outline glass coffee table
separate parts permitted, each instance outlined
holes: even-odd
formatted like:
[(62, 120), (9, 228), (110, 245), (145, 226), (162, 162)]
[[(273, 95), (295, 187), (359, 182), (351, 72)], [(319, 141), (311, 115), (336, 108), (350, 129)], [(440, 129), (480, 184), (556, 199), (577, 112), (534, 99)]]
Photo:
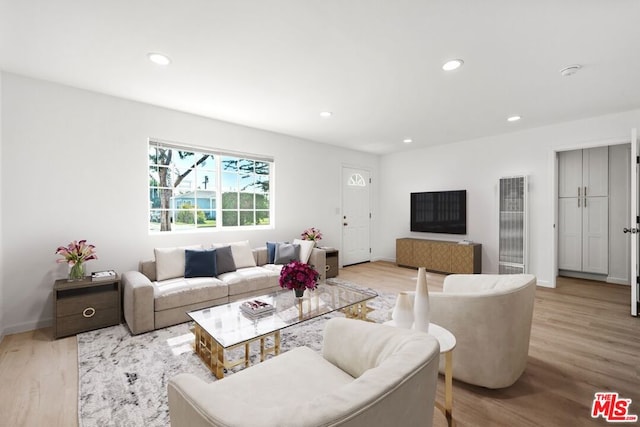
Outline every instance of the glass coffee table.
[[(218, 379), (224, 378), (224, 371), (240, 365), (249, 366), (250, 343), (260, 340), (260, 362), (264, 361), (266, 355), (272, 353), (276, 355), (280, 353), (280, 331), (285, 328), (299, 324), (337, 310), (342, 310), (347, 317), (365, 320), (370, 309), (365, 303), (376, 297), (377, 293), (352, 287), (347, 285), (320, 283), (315, 291), (306, 290), (302, 298), (296, 298), (292, 290), (284, 289), (267, 294), (240, 300), (227, 304), (186, 313), (194, 322), (195, 352)], [(255, 317), (244, 314), (240, 307), (245, 301), (259, 300), (272, 305), (274, 310), (270, 313)], [(244, 346), (244, 358), (233, 361), (227, 360), (224, 352)], [(273, 346), (267, 347), (267, 340), (270, 336), (273, 342)]]

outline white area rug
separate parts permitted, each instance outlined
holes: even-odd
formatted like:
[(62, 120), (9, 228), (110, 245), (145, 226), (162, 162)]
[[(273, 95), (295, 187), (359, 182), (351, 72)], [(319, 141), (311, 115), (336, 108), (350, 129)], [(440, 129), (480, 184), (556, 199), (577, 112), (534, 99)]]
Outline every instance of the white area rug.
[[(214, 377), (192, 350), (193, 335), (189, 331), (189, 323), (174, 326), (135, 336), (131, 335), (126, 325), (119, 325), (78, 335), (79, 391), (79, 421), (81, 427), (105, 426), (124, 427), (164, 427), (170, 425), (167, 397), (167, 380), (181, 372), (193, 373), (206, 381), (216, 381)], [(305, 345), (320, 352), (322, 341), (322, 333), (326, 320), (335, 316), (344, 316), (340, 313), (332, 313), (311, 321), (282, 330), (282, 351)], [(376, 309), (369, 317), (378, 322), (386, 321), (395, 302), (395, 294), (381, 294), (368, 304)], [(252, 364), (256, 361), (257, 350), (252, 352)], [(338, 279), (329, 279), (333, 282), (346, 283)]]

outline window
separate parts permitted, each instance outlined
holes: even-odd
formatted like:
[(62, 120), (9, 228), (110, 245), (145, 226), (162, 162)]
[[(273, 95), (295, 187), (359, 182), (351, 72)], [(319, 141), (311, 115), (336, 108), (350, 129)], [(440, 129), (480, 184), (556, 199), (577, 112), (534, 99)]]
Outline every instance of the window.
[(348, 181), (348, 185), (351, 186), (357, 186), (366, 187), (366, 183), (362, 175), (358, 173), (354, 173), (349, 177)]
[(270, 186), (273, 163), (272, 159), (248, 155), (193, 148), (155, 141), (150, 141), (148, 154), (149, 158), (149, 230), (162, 232), (229, 227), (266, 226), (271, 224)]

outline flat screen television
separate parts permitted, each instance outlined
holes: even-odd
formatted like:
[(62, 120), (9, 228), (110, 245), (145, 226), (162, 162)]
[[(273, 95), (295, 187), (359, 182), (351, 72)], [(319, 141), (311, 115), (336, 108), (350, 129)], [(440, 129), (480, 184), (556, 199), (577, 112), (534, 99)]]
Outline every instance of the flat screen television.
[(416, 232), (425, 232), (455, 234), (466, 234), (466, 190), (458, 190), (456, 191), (447, 191), (421, 192), (411, 193), (411, 209), (410, 230)]

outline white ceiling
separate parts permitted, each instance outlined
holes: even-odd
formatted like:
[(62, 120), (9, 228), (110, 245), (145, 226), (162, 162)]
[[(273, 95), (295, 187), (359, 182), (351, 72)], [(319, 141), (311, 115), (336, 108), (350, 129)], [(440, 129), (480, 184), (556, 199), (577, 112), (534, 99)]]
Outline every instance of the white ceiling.
[[(467, 0), (315, 0), (0, 0), (0, 69), (205, 116), (373, 153), (384, 153), (458, 141), (640, 107), (640, 0)], [(162, 69), (147, 60), (147, 52), (163, 52), (172, 58), (173, 64)], [(448, 74), (440, 68), (450, 58), (464, 58), (465, 66)], [(562, 77), (558, 70), (578, 62), (583, 69), (572, 77)], [(505, 118), (516, 113), (524, 119), (510, 124)], [(328, 120), (318, 116), (325, 109), (334, 113)], [(401, 143), (406, 137), (415, 140), (411, 146)]]

